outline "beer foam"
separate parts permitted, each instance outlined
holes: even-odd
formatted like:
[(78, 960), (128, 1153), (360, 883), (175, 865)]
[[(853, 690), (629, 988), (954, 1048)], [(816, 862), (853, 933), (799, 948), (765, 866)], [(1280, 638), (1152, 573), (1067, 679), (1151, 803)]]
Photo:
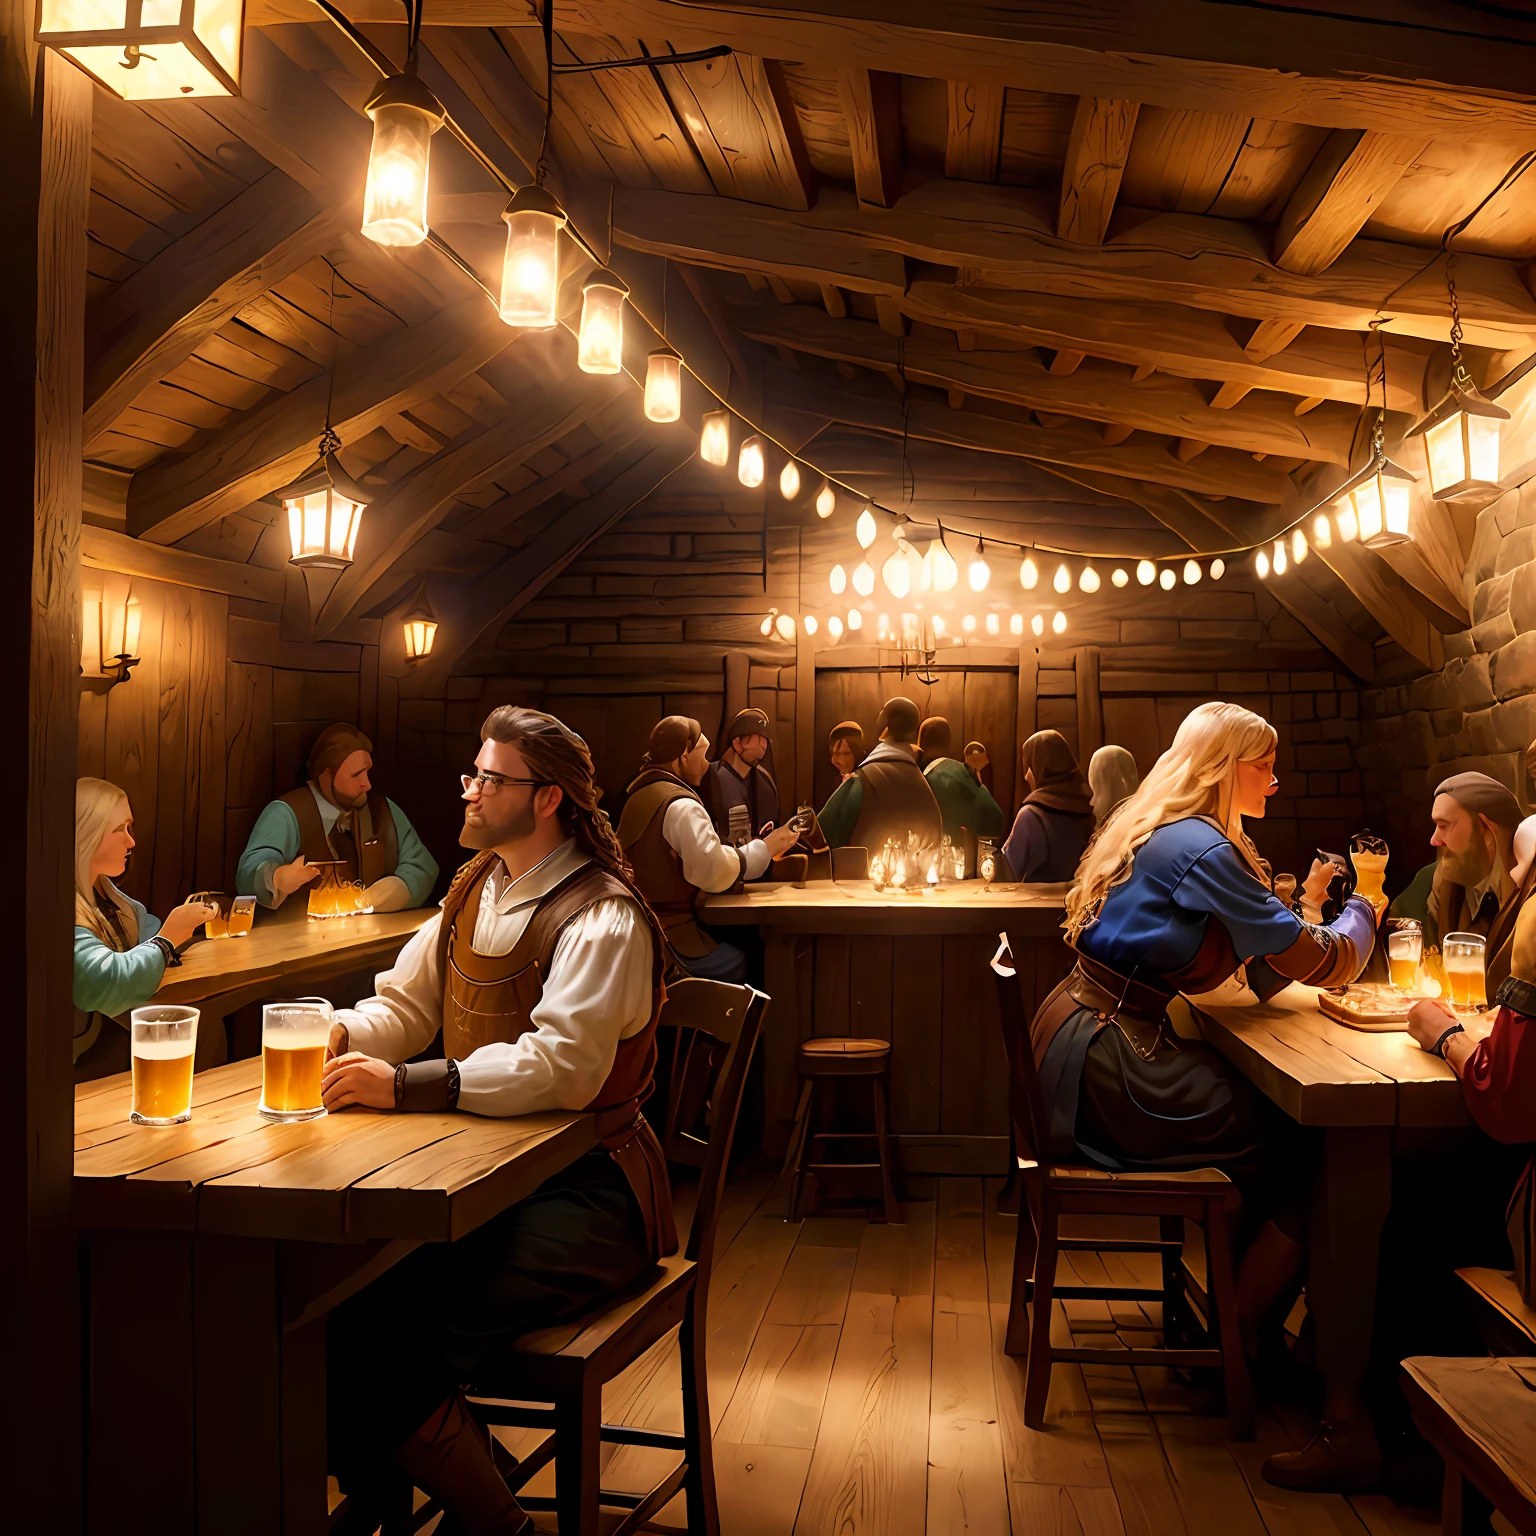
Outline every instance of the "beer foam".
[(289, 1052), (326, 1047), (329, 1041), (330, 1025), (326, 1023), (317, 1027), (300, 1029), (266, 1030), (263, 1035), (263, 1049)]
[(195, 1048), (195, 1039), (164, 1041), (134, 1041), (132, 1045), (132, 1055), (138, 1059), (155, 1060), (177, 1059), (193, 1055)]

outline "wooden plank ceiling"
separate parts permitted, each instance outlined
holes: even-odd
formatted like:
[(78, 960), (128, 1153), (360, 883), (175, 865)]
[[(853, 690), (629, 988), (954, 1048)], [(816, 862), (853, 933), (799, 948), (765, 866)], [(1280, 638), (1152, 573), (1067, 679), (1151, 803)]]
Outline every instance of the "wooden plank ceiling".
[[(815, 461), (892, 503), (904, 497), (999, 537), (1077, 545), (1161, 554), (1255, 539), (1293, 518), (1362, 455), (1362, 407), (1381, 329), (1393, 436), (1442, 389), (1447, 375), (1443, 235), (1454, 224), (1463, 320), (1484, 383), (1536, 350), (1536, 208), (1526, 170), (1536, 157), (1536, 22), (1444, 0), (1433, 16), (1410, 0), (1299, 0), (1284, 12), (1194, 0), (1110, 0), (1083, 13), (957, 0), (941, 8), (900, 0), (873, 22), (856, 0), (738, 6), (724, 0), (557, 0), (555, 61), (570, 64), (730, 43), (728, 59), (557, 77), (551, 183), (711, 386)], [(521, 335), (500, 325), (482, 287), (498, 280), (503, 192), (446, 133), (433, 143), (431, 220), (481, 282), (434, 246), (384, 250), (356, 233), (369, 130), (359, 108), (376, 77), (355, 49), (304, 0), (251, 0), (242, 98), (134, 106), (96, 90), (89, 256), (87, 516), (152, 544), (281, 569), (281, 534), (265, 496), (307, 463), (327, 416), (343, 438), (345, 463), (377, 493), (352, 571), (308, 588), (308, 637), (322, 638), (404, 599), (427, 570), (461, 586), (483, 629), (500, 613), (494, 574), (522, 548), (566, 562), (585, 545), (550, 533), (555, 514), (596, 496), (589, 540), (676, 465), (640, 420), (634, 384), (577, 374), (570, 334)], [(507, 175), (526, 180), (543, 124), (544, 43), (527, 0), (432, 0), (421, 73)], [(1339, 655), (1386, 634), (1425, 661), (1429, 631), (1465, 623), (1454, 532), (1404, 559), (1352, 548), (1309, 562), (1279, 599)], [(399, 0), (342, 0), (378, 46), (400, 55)], [(587, 267), (568, 246), (567, 318)], [(655, 338), (632, 322), (634, 368)]]

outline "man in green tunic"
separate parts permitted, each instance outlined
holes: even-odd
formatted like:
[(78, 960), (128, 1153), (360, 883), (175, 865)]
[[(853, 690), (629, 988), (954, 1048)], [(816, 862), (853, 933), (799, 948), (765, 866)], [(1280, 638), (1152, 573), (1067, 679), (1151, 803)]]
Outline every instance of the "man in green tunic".
[(945, 717), (935, 716), (923, 721), (919, 733), (919, 749), (924, 775), (941, 811), (944, 833), (957, 845), (967, 837), (1000, 837), (1005, 830), (1004, 814), (993, 797), (964, 763), (951, 757), (952, 743), (951, 726)]
[(878, 718), (879, 744), (829, 798), (820, 815), (821, 828), (829, 847), (862, 846), (875, 855), (889, 837), (904, 839), (915, 832), (920, 846), (937, 845), (942, 834), (942, 817), (932, 791), (916, 762), (919, 711), (913, 701), (900, 696), (887, 701)]
[[(254, 895), (265, 907), (277, 909), (320, 874), (317, 864), (337, 863), (339, 880), (364, 880), (366, 904), (378, 913), (423, 906), (431, 893), (439, 867), (398, 805), (371, 786), (372, 742), (351, 724), (336, 723), (322, 731), (307, 760), (307, 783), (271, 802), (259, 816), (237, 866), (236, 889), (241, 895)], [(284, 915), (303, 915), (308, 903), (294, 901)]]

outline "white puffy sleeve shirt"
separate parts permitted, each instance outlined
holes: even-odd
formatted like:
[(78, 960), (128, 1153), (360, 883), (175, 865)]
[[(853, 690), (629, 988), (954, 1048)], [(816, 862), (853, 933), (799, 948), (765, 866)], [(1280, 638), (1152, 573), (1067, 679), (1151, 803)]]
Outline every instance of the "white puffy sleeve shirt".
[(667, 805), (663, 814), (662, 837), (679, 855), (685, 880), (703, 892), (713, 893), (727, 890), (737, 879), (756, 880), (766, 869), (770, 860), (767, 845), (762, 839), (755, 839), (738, 850), (723, 844), (704, 805), (692, 797), (680, 797)]
[[(612, 898), (597, 902), (567, 926), (558, 939), (542, 995), (531, 1016), (534, 1027), (513, 1043), (487, 1044), (460, 1061), (460, 1109), (484, 1115), (505, 1116), (555, 1109), (582, 1109), (595, 1098), (612, 1069), (620, 1040), (640, 1032), (649, 1022), (652, 1004), (652, 937), (647, 923), (633, 900)], [(335, 1014), (349, 1029), (351, 1049), (394, 1063), (411, 1058), (429, 1044), (442, 1026), (444, 983), (438, 956), (441, 913), (424, 924), (402, 950), (393, 968), (377, 975), (375, 995)], [(571, 840), (517, 880), (509, 881), (499, 865), (484, 887), (472, 943), (478, 953), (502, 956), (516, 947), (543, 896), (590, 860)]]

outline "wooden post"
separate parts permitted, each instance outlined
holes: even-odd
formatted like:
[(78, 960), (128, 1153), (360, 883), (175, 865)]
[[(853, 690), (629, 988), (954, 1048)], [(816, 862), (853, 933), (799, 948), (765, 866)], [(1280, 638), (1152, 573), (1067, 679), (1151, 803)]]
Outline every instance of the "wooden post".
[[(1031, 642), (1021, 642), (1018, 655), (1018, 691), (1015, 732), (1019, 746), (1036, 731), (1038, 716), (1038, 651)], [(1008, 808), (1010, 817), (1014, 814), (1027, 791), (1016, 757), (1013, 767), (1015, 784), (1014, 805)]]
[(28, 0), (5, 0), (0, 11), (0, 191), (9, 225), (0, 256), (0, 473), (7, 516), (0, 520), (0, 626), (8, 637), (0, 703), (14, 736), (28, 724), (27, 753), (12, 756), (11, 805), (17, 859), (3, 883), (0, 912), (12, 941), (7, 977), (13, 1023), (7, 1066), (15, 1086), (3, 1124), (3, 1307), (14, 1326), (8, 1379), (16, 1411), (4, 1440), (12, 1523), (19, 1529), (73, 1532), (81, 1528), (77, 1254), (70, 1214), (73, 1114), (71, 924), (79, 658), (85, 271), (92, 89), (86, 77), (56, 53), (38, 54), (31, 42), (32, 7)]
[(1075, 673), (1079, 759), (1085, 774), (1090, 757), (1103, 744), (1103, 711), (1100, 681), (1100, 649), (1096, 646), (1085, 646), (1077, 649)]

